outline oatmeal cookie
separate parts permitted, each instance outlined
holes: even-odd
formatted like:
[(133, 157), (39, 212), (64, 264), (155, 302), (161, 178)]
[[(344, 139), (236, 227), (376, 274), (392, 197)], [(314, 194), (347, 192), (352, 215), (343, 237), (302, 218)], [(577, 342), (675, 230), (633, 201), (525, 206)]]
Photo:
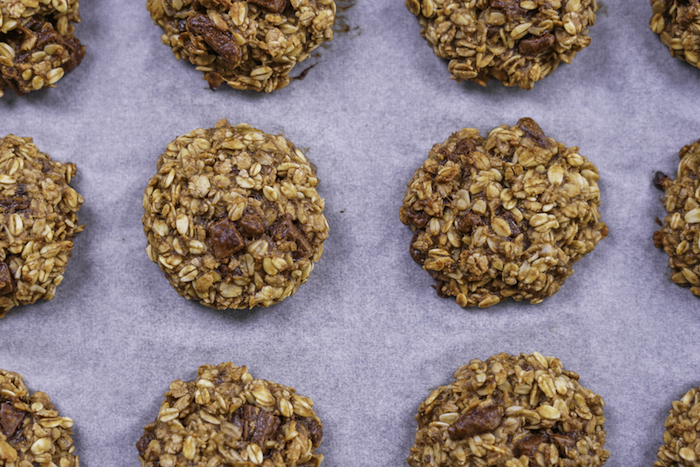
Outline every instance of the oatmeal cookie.
[(222, 120), (212, 129), (198, 129), (171, 142), (158, 160), (158, 172), (150, 181), (143, 198), (144, 214), (143, 223), (148, 242), (147, 253), (150, 259), (158, 264), (172, 285), (184, 297), (197, 300), (207, 306), (222, 309), (272, 305), (293, 294), (306, 279), (323, 252), (323, 244), (328, 234), (328, 225), (323, 214), (324, 202), (315, 189), (318, 183), (314, 170), (304, 155), (282, 136), (271, 136), (244, 124), (235, 127)]
[(658, 460), (654, 463), (654, 467), (697, 467), (700, 463), (700, 439), (697, 435), (697, 427), (700, 420), (700, 394), (697, 388), (692, 388), (678, 401), (674, 401), (668, 417), (664, 424), (666, 430), (663, 436), (664, 444), (658, 450), (657, 454)]
[(38, 391), (30, 395), (21, 375), (0, 369), (0, 466), (19, 466), (50, 465), (58, 467), (79, 467), (79, 458), (74, 454), (75, 448), (71, 437), (72, 433), (73, 419), (61, 417), (45, 393)]
[(289, 74), (295, 65), (309, 57), (310, 53), (324, 42), (332, 40), (336, 6), (333, 0), (147, 0), (147, 7), (154, 22), (164, 30), (162, 42), (171, 47), (177, 59), (184, 57), (204, 73), (204, 78), (213, 89), (225, 82), (235, 89), (271, 92), (285, 87), (290, 81)]
[(604, 448), (606, 433), (604, 429), (603, 398), (578, 384), (578, 374), (563, 369), (561, 361), (553, 357), (544, 357), (540, 354), (513, 356), (503, 353), (491, 357), (484, 362), (476, 359), (458, 369), (454, 381), (433, 391), (420, 405), (416, 419), (418, 426), (415, 441), (407, 461), (413, 467), (483, 465), (509, 467), (547, 466), (592, 467), (602, 466), (610, 455)]
[(10, 88), (18, 95), (24, 95), (32, 91), (54, 86), (65, 74), (70, 72), (79, 65), (85, 55), (85, 48), (74, 35), (75, 23), (80, 23), (79, 0), (0, 0), (0, 98), (6, 88)]
[(74, 236), (83, 230), (84, 226), (79, 225), (77, 214), (84, 200), (69, 184), (76, 173), (76, 164), (55, 162), (46, 154), (40, 152), (31, 139), (11, 135), (0, 139), (0, 237), (0, 319), (15, 305), (33, 303), (39, 299), (51, 300), (54, 296), (56, 287), (61, 284), (66, 265), (72, 253)]
[(700, 55), (700, 0), (651, 0), (653, 14), (650, 23), (650, 27), (654, 33), (659, 34), (663, 44), (669, 47), (671, 55), (696, 67), (700, 67), (699, 61)]
[(598, 241), (607, 235), (607, 226), (599, 220), (598, 208), (600, 204), (597, 168), (578, 152), (577, 146), (568, 148), (546, 136), (533, 120), (524, 117), (513, 128), (503, 125), (491, 131), (485, 140), (476, 129), (462, 129), (446, 141), (433, 147), (426, 162), (417, 170), (409, 183), (400, 212), (400, 220), (415, 232), (410, 247), (412, 258), (438, 281), (436, 289), (439, 296), (455, 296), (458, 305), (488, 307), (510, 297), (537, 303), (558, 291), (565, 279), (573, 273), (572, 264), (594, 248)]
[(657, 173), (653, 183), (665, 192), (662, 203), (669, 214), (665, 217), (663, 228), (655, 233), (653, 237), (654, 245), (659, 248), (663, 248), (669, 256), (669, 266), (672, 270), (672, 281), (684, 287), (690, 287), (690, 292), (700, 297), (700, 140), (692, 144), (683, 147), (679, 153), (680, 161), (676, 179), (672, 180), (661, 172)]
[(297, 467), (318, 467), (324, 456), (314, 451), (319, 447), (323, 435), (322, 424), (312, 408), (314, 404), (309, 398), (295, 394), (295, 389), (264, 380), (253, 379), (245, 366), (237, 367), (229, 362), (216, 366), (206, 365), (199, 367), (197, 381), (174, 381), (166, 393), (156, 421), (146, 426), (143, 435), (137, 444), (142, 467), (209, 465)]
[(473, 81), (483, 86), (493, 77), (507, 86), (518, 86), (523, 89), (531, 89), (534, 83), (550, 74), (562, 62), (570, 64), (577, 52), (588, 46), (591, 41), (587, 29), (595, 23), (596, 0), (443, 0), (406, 0), (405, 4), (411, 13), (417, 16), (421, 25), (421, 33), (439, 57), (449, 60), (449, 69), (452, 79)]

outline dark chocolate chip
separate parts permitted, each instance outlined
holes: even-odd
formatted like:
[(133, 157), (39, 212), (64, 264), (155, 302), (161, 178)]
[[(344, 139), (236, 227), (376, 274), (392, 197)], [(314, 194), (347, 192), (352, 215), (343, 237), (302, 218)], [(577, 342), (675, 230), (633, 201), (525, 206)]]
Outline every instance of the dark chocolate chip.
[(240, 220), (239, 219), (238, 225), (244, 234), (250, 237), (256, 237), (261, 235), (265, 232), (265, 227), (262, 218), (253, 212), (246, 212)]
[(262, 7), (268, 10), (273, 13), (282, 13), (288, 4), (288, 0), (248, 0), (248, 2)]
[(23, 420), (27, 413), (21, 410), (15, 408), (12, 402), (7, 401), (0, 404), (0, 425), (4, 434), (8, 438), (12, 437)]
[(209, 226), (208, 233), (210, 240), (210, 244), (216, 258), (223, 259), (239, 251), (245, 247), (245, 243), (242, 237), (234, 225), (230, 222), (228, 218), (224, 218), (218, 222)]
[(496, 405), (484, 408), (477, 408), (460, 416), (448, 429), (448, 433), (451, 439), (456, 440), (461, 440), (479, 434), (489, 432), (494, 430), (499, 426), (502, 417), (499, 413), (499, 409)]
[(311, 256), (313, 250), (310, 243), (304, 234), (297, 229), (292, 220), (290, 215), (286, 214), (277, 219), (277, 221), (270, 227), (269, 232), (272, 237), (277, 241), (282, 240), (295, 241), (297, 248), (293, 255), (295, 259), (307, 258)]
[(514, 455), (517, 457), (524, 455), (533, 461), (535, 461), (535, 456), (538, 451), (538, 446), (543, 443), (549, 442), (548, 437), (544, 434), (539, 432), (535, 432), (528, 435), (516, 444), (513, 450)]
[(271, 439), (273, 439), (281, 423), (280, 419), (264, 410), (260, 410), (260, 411), (255, 422), (255, 427), (250, 441), (258, 445), (263, 450), (263, 454), (265, 454), (267, 450), (266, 442)]
[(209, 16), (202, 14), (196, 14), (188, 18), (187, 23), (187, 30), (192, 34), (199, 36), (222, 58), (228, 62), (238, 66), (241, 58), (241, 51), (234, 38), (230, 32), (217, 29), (214, 22)]
[(554, 35), (549, 33), (542, 36), (525, 39), (519, 42), (519, 52), (524, 55), (536, 55), (546, 51), (554, 45), (555, 39)]
[(15, 288), (13, 279), (8, 265), (4, 262), (0, 262), (0, 295), (5, 295), (9, 294), (13, 292)]
[(426, 213), (427, 212), (421, 211), (415, 211), (411, 209), (406, 209), (405, 214), (407, 219), (411, 224), (420, 229), (424, 228), (430, 220), (431, 216)]
[(525, 136), (535, 141), (540, 147), (545, 148), (549, 148), (550, 144), (543, 132), (537, 123), (533, 120), (529, 118), (523, 118), (518, 121), (517, 126), (524, 132)]

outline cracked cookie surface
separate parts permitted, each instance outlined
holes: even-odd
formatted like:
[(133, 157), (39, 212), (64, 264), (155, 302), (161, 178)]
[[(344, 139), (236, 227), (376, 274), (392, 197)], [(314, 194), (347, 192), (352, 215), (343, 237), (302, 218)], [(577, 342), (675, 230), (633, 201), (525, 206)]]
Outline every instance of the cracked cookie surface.
[(651, 0), (653, 14), (650, 20), (650, 27), (652, 31), (659, 35), (662, 43), (669, 47), (671, 55), (696, 67), (700, 67), (700, 0)]
[(224, 82), (235, 89), (270, 92), (283, 88), (290, 83), (289, 74), (296, 64), (308, 58), (311, 52), (323, 43), (332, 40), (336, 6), (333, 0), (251, 0), (245, 1), (223, 0), (147, 0), (147, 7), (154, 22), (164, 30), (162, 42), (171, 47), (177, 59), (185, 58), (204, 73), (204, 78), (213, 89)]
[(697, 388), (692, 388), (678, 401), (673, 401), (671, 410), (664, 424), (666, 430), (663, 436), (664, 444), (658, 449), (657, 456), (658, 460), (654, 463), (654, 467), (697, 467), (700, 463), (700, 439), (697, 435), (697, 427), (700, 420), (700, 394)]
[(316, 190), (318, 182), (315, 171), (302, 152), (282, 136), (268, 135), (245, 124), (233, 126), (222, 120), (212, 129), (199, 129), (173, 140), (157, 161), (158, 172), (150, 181), (143, 198), (144, 213), (143, 223), (148, 242), (147, 253), (150, 259), (157, 263), (175, 289), (184, 297), (197, 300), (204, 305), (221, 309), (272, 305), (291, 295), (304, 283), (323, 252), (323, 244), (328, 234), (328, 225), (323, 214), (324, 202)]
[(85, 48), (74, 35), (75, 28), (74, 23), (80, 23), (79, 0), (0, 0), (0, 98), (8, 87), (20, 96), (45, 87), (53, 87), (65, 74), (70, 72), (80, 64), (85, 54)]
[(607, 233), (607, 226), (600, 221), (599, 207), (598, 172), (594, 165), (578, 153), (578, 147), (568, 147), (547, 137), (533, 120), (524, 117), (513, 128), (503, 124), (483, 138), (477, 129), (462, 129), (446, 141), (433, 147), (426, 162), (416, 171), (408, 185), (399, 218), (415, 232), (410, 247), (411, 257), (438, 281), (436, 289), (439, 296), (454, 296), (460, 306), (488, 307), (508, 298), (538, 303), (555, 293), (573, 272), (572, 265), (591, 250)]
[(452, 78), (458, 81), (466, 80), (485, 85), (490, 79), (495, 78), (507, 86), (518, 86), (524, 89), (531, 89), (534, 83), (550, 74), (562, 62), (570, 64), (577, 53), (591, 43), (587, 29), (595, 23), (596, 0), (406, 0), (405, 4), (411, 13), (418, 17), (421, 27), (421, 33), (439, 57), (449, 60), (448, 68)]
[(76, 164), (55, 162), (46, 154), (39, 151), (32, 139), (9, 135), (0, 140), (0, 221), (4, 227), (0, 231), (0, 317), (4, 316), (13, 306), (33, 303), (40, 299), (50, 300), (54, 297), (56, 288), (61, 284), (66, 265), (72, 253), (74, 236), (83, 230), (84, 226), (79, 225), (77, 214), (84, 200), (69, 184), (76, 173)]
[(564, 369), (559, 359), (538, 354), (513, 356), (502, 353), (483, 361), (474, 359), (456, 371), (454, 382), (436, 389), (420, 405), (416, 418), (418, 429), (408, 462), (412, 467), (482, 465), (506, 467), (550, 466), (567, 467), (596, 467), (604, 464), (610, 454), (604, 448), (606, 433), (604, 429), (603, 398), (578, 384), (578, 374)]
[(689, 287), (691, 292), (700, 297), (700, 140), (682, 148), (679, 154), (680, 161), (676, 179), (672, 180), (658, 171), (654, 180), (654, 185), (664, 191), (662, 203), (667, 212), (662, 229), (655, 233), (653, 238), (654, 244), (657, 248), (662, 248), (669, 256), (669, 266), (672, 270), (671, 278), (673, 282), (684, 287)]
[(47, 395), (40, 391), (30, 394), (20, 374), (0, 369), (0, 465), (9, 466), (32, 466), (37, 465), (63, 467), (79, 467), (79, 458), (74, 452), (72, 433), (73, 420), (67, 417), (61, 417)]
[(137, 444), (142, 467), (173, 467), (199, 465), (223, 465), (277, 467), (318, 467), (324, 456), (315, 452), (319, 446), (323, 435), (322, 424), (312, 408), (314, 403), (308, 398), (297, 394), (293, 388), (263, 380), (254, 379), (247, 371), (247, 367), (237, 367), (230, 363), (223, 363), (217, 366), (207, 365), (199, 367), (197, 381), (174, 381), (166, 393), (156, 421), (146, 426), (143, 435)]

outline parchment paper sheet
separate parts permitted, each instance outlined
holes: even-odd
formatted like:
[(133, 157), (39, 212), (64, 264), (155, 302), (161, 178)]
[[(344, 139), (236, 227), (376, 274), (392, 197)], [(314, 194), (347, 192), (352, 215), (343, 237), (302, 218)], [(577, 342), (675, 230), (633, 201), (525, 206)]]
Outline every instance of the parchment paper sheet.
[[(593, 44), (527, 92), (491, 82), (486, 88), (449, 80), (447, 66), (419, 35), (419, 24), (399, 0), (359, 0), (341, 14), (345, 26), (332, 43), (294, 72), (318, 62), (305, 79), (269, 96), (223, 88), (211, 91), (193, 66), (175, 60), (141, 1), (83, 0), (76, 34), (88, 48), (84, 62), (55, 88), (19, 98), (9, 94), (0, 100), (0, 133), (33, 137), (39, 148), (57, 160), (77, 162), (78, 174), (73, 185), (87, 200), (79, 215), (86, 228), (79, 236), (63, 282), (54, 300), (14, 309), (0, 323), (0, 367), (23, 374), (30, 389), (46, 391), (64, 415), (75, 419), (75, 442), (83, 466), (139, 466), (135, 445), (145, 424), (153, 420), (171, 380), (195, 378), (197, 366), (228, 361), (247, 366), (254, 376), (289, 385), (313, 399), (324, 426), (324, 466), (403, 466), (413, 441), (417, 406), (433, 388), (448, 383), (459, 365), (500, 352), (553, 354), (605, 399), (610, 467), (652, 466), (671, 402), (700, 382), (700, 300), (670, 281), (666, 253), (653, 247), (654, 218), (665, 215), (651, 179), (657, 169), (675, 177), (679, 148), (700, 138), (700, 70), (674, 59), (647, 26), (652, 9), (646, 1), (604, 0), (591, 33)], [(412, 232), (397, 219), (407, 182), (433, 145), (463, 127), (476, 127), (484, 134), (502, 123), (513, 125), (524, 115), (533, 118), (550, 137), (575, 147), (599, 167), (603, 217), (611, 234), (574, 267), (576, 271), (557, 294), (538, 305), (506, 302), (486, 310), (461, 309), (453, 300), (436, 297), (432, 280), (407, 254)], [(198, 127), (210, 128), (221, 118), (282, 134), (307, 151), (318, 171), (331, 232), (321, 261), (296, 295), (269, 309), (237, 312), (214, 311), (179, 297), (144, 252), (142, 194), (167, 143)]]

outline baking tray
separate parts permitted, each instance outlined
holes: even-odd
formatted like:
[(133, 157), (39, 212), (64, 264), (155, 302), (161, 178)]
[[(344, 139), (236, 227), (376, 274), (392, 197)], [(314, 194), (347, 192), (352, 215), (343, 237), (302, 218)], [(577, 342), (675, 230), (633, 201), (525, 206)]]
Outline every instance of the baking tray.
[[(155, 419), (163, 395), (172, 379), (194, 379), (198, 365), (229, 361), (248, 367), (253, 376), (289, 385), (313, 399), (324, 426), (324, 466), (403, 466), (413, 440), (417, 406), (433, 389), (450, 381), (461, 364), (500, 352), (552, 354), (581, 376), (581, 383), (604, 397), (610, 467), (653, 464), (671, 402), (700, 383), (698, 331), (700, 303), (689, 291), (672, 284), (664, 251), (653, 248), (652, 235), (664, 213), (651, 180), (656, 169), (675, 176), (678, 149), (700, 138), (700, 71), (674, 58), (647, 26), (652, 8), (645, 2), (604, 0), (591, 33), (592, 45), (529, 91), (507, 88), (494, 81), (485, 87), (449, 80), (447, 68), (420, 36), (418, 23), (399, 0), (344, 2), (335, 39), (296, 70), (318, 63), (304, 78), (269, 96), (221, 88), (211, 91), (193, 66), (175, 60), (141, 2), (84, 1), (76, 34), (88, 49), (84, 62), (55, 88), (20, 98), (8, 94), (0, 100), (0, 133), (33, 137), (39, 148), (57, 160), (76, 162), (79, 171), (73, 185), (87, 200), (79, 215), (86, 228), (75, 240), (74, 254), (54, 300), (12, 310), (0, 323), (0, 367), (23, 374), (30, 389), (48, 392), (62, 413), (75, 419), (75, 443), (84, 467), (139, 465), (135, 445), (147, 423)], [(611, 233), (581, 262), (559, 292), (538, 305), (508, 301), (485, 310), (466, 309), (436, 295), (431, 278), (407, 254), (412, 231), (400, 223), (398, 214), (407, 182), (433, 145), (463, 127), (476, 127), (484, 134), (500, 124), (514, 125), (524, 115), (535, 119), (549, 137), (578, 148), (600, 169), (601, 214)], [(286, 135), (316, 163), (330, 231), (323, 256), (309, 279), (292, 298), (268, 309), (224, 312), (209, 309), (178, 296), (144, 252), (142, 194), (166, 145), (177, 136), (223, 119)]]

